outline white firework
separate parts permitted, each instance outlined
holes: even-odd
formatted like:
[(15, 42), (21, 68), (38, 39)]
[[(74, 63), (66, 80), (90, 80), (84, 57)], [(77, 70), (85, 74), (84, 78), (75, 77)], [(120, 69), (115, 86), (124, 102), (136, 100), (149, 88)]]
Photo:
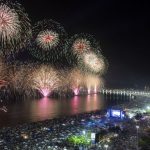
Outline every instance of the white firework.
[(19, 38), (19, 33), (21, 29), (20, 23), (18, 15), (15, 11), (15, 10), (8, 7), (7, 5), (3, 4), (0, 7), (0, 39), (4, 47), (8, 41), (8, 43), (14, 43), (15, 40)]
[(78, 95), (80, 91), (80, 88), (83, 86), (84, 76), (81, 72), (81, 71), (76, 68), (75, 68), (68, 74), (67, 79), (68, 80), (70, 81), (70, 87), (73, 91), (75, 95)]
[(50, 93), (57, 88), (58, 88), (60, 80), (59, 80), (57, 72), (52, 68), (48, 66), (41, 66), (40, 68), (35, 70), (32, 75), (32, 82), (33, 80), (32, 88), (35, 89), (39, 90), (43, 95), (44, 96), (49, 96)]
[(92, 75), (85, 75), (84, 82), (85, 82), (85, 86), (87, 89), (88, 90), (88, 94), (93, 93), (97, 93), (100, 89), (104, 87), (104, 80), (98, 76)]
[(8, 80), (10, 87), (16, 91), (20, 92), (24, 91), (22, 92), (28, 92), (30, 91), (29, 88), (31, 85), (30, 79), (28, 75), (29, 73), (30, 65), (19, 64), (17, 61), (15, 64), (7, 66), (9, 67), (8, 71), (7, 75), (8, 73)]
[(83, 83), (84, 76), (83, 75), (80, 70), (79, 70), (77, 68), (73, 69), (68, 75), (70, 76), (66, 78), (69, 80), (70, 78), (70, 82), (71, 86), (75, 88), (76, 87), (80, 87)]
[(72, 48), (73, 46), (73, 52), (76, 53), (82, 53), (87, 51), (91, 49), (90, 43), (91, 42), (85, 39), (76, 39), (75, 42), (74, 41)]
[(57, 46), (59, 42), (59, 34), (50, 30), (44, 30), (46, 31), (42, 31), (37, 35), (36, 42), (39, 47), (45, 50), (48, 50)]
[(97, 55), (93, 53), (85, 53), (83, 56), (83, 61), (85, 66), (86, 64), (86, 68), (87, 67), (92, 71), (97, 73), (102, 72), (104, 71), (105, 65), (104, 60), (101, 58), (97, 57)]

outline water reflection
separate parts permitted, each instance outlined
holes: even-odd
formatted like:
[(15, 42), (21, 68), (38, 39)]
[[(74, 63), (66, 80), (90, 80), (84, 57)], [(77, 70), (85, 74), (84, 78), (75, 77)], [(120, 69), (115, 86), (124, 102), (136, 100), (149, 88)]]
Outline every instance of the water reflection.
[(97, 96), (97, 94), (93, 94), (95, 95), (88, 95), (87, 98), (87, 102), (85, 103), (86, 105), (86, 109), (87, 113), (89, 111), (100, 109), (102, 109), (104, 105), (103, 101), (101, 97)]
[(35, 100), (31, 101), (30, 110), (30, 116), (32, 120), (32, 121), (43, 120), (48, 119), (46, 118), (51, 118), (51, 117), (52, 115), (52, 118), (55, 113), (56, 115), (59, 108), (59, 103), (56, 103), (58, 102), (54, 99), (55, 100), (51, 99), (50, 99), (46, 97), (44, 98), (43, 98), (39, 100)]
[(102, 109), (103, 107), (103, 102), (100, 96), (95, 94), (93, 95), (89, 95), (84, 97), (74, 96), (73, 98), (69, 99), (60, 100), (54, 99), (45, 98), (38, 100), (35, 101), (35, 100), (31, 102), (31, 109), (30, 107), (31, 114), (31, 118), (40, 119), (44, 119), (57, 117), (63, 115), (69, 115), (78, 113), (91, 111), (93, 110)]
[(47, 97), (37, 100), (29, 100), (23, 101), (17, 104), (15, 103), (10, 105), (9, 108), (8, 112), (7, 114), (1, 113), (0, 115), (1, 119), (0, 122), (0, 126), (5, 126), (10, 124), (14, 125), (13, 124), (28, 122), (41, 121), (41, 120), (50, 119), (57, 117), (60, 117), (66, 115), (70, 115), (78, 113), (87, 112), (99, 109), (103, 109), (104, 107), (104, 102), (101, 96), (96, 94), (92, 95), (82, 96), (74, 96), (73, 98), (69, 99), (61, 99), (45, 98)]

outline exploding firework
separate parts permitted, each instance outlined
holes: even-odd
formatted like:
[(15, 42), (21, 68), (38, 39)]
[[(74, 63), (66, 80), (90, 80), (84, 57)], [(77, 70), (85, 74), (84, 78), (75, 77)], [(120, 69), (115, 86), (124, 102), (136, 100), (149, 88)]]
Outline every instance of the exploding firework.
[(66, 53), (67, 51), (66, 55), (68, 59), (69, 63), (71, 63), (71, 64), (76, 62), (77, 60), (78, 62), (78, 59), (83, 53), (93, 51), (93, 49), (99, 49), (99, 43), (97, 42), (96, 41), (91, 35), (87, 34), (80, 33), (82, 34), (77, 34), (71, 37), (68, 41), (65, 46), (67, 50)]
[(59, 35), (56, 33), (55, 32), (46, 30), (47, 31), (43, 31), (38, 34), (36, 40), (37, 44), (40, 48), (46, 50), (44, 51), (51, 49), (52, 49), (52, 48), (57, 46), (59, 42)]
[(69, 70), (63, 69), (64, 70), (59, 70), (58, 75), (59, 73), (60, 84), (59, 88), (62, 90), (66, 90), (66, 88), (69, 88), (70, 84), (70, 74)]
[(65, 50), (64, 45), (66, 37), (66, 33), (63, 27), (58, 23), (54, 21), (50, 20), (43, 20), (45, 21), (41, 21), (36, 24), (33, 29), (33, 33), (32, 44), (29, 49), (32, 55), (40, 60), (45, 61), (52, 61), (52, 63), (55, 59), (59, 59), (59, 57), (63, 52)]
[(24, 11), (24, 10), (20, 5), (20, 4), (8, 1), (4, 2), (0, 2), (0, 41), (1, 43), (0, 48), (1, 52), (2, 50), (4, 55), (7, 55), (13, 52), (16, 52), (22, 48), (25, 47), (28, 42), (31, 35), (31, 27), (30, 22), (27, 15)]
[(81, 54), (85, 52), (87, 52), (93, 49), (94, 47), (94, 49), (99, 47), (99, 45), (96, 41), (91, 35), (87, 34), (86, 34), (80, 33), (82, 34), (77, 34), (70, 38), (70, 39), (67, 44), (68, 44), (69, 49), (75, 54)]
[(74, 94), (74, 95), (78, 95), (80, 91), (80, 88), (82, 88), (84, 81), (84, 75), (79, 71), (81, 70), (79, 70), (75, 68), (76, 69), (74, 69), (67, 75), (70, 77), (67, 77), (70, 83), (70, 88), (73, 90)]
[(80, 69), (87, 72), (95, 74), (103, 74), (105, 70), (106, 67), (104, 58), (101, 54), (97, 54), (92, 52), (87, 52), (89, 53), (85, 53), (80, 57), (79, 64)]
[(70, 83), (69, 70), (67, 69), (60, 69), (58, 70), (57, 71), (59, 80), (59, 84), (58, 88), (54, 90), (53, 95), (57, 95), (59, 97), (63, 97), (68, 95), (68, 93), (72, 92), (70, 88)]
[(32, 74), (32, 87), (33, 89), (37, 89), (44, 97), (49, 96), (53, 90), (57, 89), (59, 86), (59, 84), (60, 80), (59, 80), (57, 72), (52, 68), (51, 67), (46, 65), (44, 65), (40, 66), (41, 67), (35, 69), (35, 70)]
[(93, 93), (97, 93), (99, 90), (100, 92), (100, 89), (104, 86), (104, 82), (103, 79), (98, 76), (90, 75), (85, 75), (84, 82), (86, 88), (88, 93), (89, 94)]
[(80, 38), (82, 39), (76, 39), (73, 44), (72, 47), (74, 53), (82, 53), (90, 50), (91, 49), (90, 45), (90, 41), (86, 40), (88, 39), (84, 39)]
[(24, 94), (29, 95), (29, 92), (31, 92), (31, 77), (29, 77), (29, 74), (31, 74), (30, 69), (31, 71), (32, 65), (33, 64), (27, 63), (28, 64), (17, 62), (9, 66), (8, 75), (7, 80), (9, 84), (10, 89), (15, 93), (12, 94), (20, 93), (24, 93), (22, 94), (26, 95)]

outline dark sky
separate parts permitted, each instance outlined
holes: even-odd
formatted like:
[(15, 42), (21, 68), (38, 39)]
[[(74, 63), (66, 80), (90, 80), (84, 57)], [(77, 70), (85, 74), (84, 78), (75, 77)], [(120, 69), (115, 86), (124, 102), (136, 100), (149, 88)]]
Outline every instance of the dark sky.
[(76, 33), (88, 33), (93, 35), (101, 43), (101, 47), (104, 56), (108, 59), (109, 65), (108, 71), (105, 76), (106, 82), (106, 87), (135, 88), (142, 88), (146, 85), (149, 85), (150, 81), (149, 57), (150, 55), (150, 31), (149, 33), (150, 6), (147, 1), (131, 0), (127, 1), (121, 0), (93, 0), (89, 1), (79, 0), (69, 0), (63, 1), (53, 0), (20, 0), (20, 3), (23, 4), (33, 23), (40, 20), (49, 18), (61, 23), (69, 34), (70, 36)]

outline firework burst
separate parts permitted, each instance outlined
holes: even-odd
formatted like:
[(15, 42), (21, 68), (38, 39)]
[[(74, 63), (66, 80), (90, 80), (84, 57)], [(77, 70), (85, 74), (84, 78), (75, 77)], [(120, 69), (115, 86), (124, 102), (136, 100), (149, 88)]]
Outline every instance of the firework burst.
[(67, 50), (66, 53), (67, 51), (66, 55), (68, 59), (69, 63), (73, 63), (77, 61), (78, 61), (78, 59), (83, 53), (92, 51), (94, 49), (98, 49), (99, 47), (99, 43), (97, 42), (96, 41), (91, 35), (87, 34), (80, 33), (82, 34), (76, 34), (69, 39), (65, 46)]
[(87, 52), (89, 53), (85, 53), (80, 57), (79, 64), (79, 68), (85, 72), (87, 72), (95, 74), (103, 74), (105, 70), (106, 66), (105, 67), (105, 62), (104, 57), (100, 54), (96, 54), (92, 52)]
[(82, 39), (76, 39), (73, 44), (72, 47), (74, 53), (82, 53), (90, 50), (91, 49), (90, 45), (90, 41), (86, 40), (88, 39), (84, 39), (80, 38)]
[(21, 5), (15, 2), (15, 3), (8, 1), (4, 2), (0, 2), (0, 43), (1, 41), (0, 50), (4, 52), (3, 53), (4, 55), (8, 55), (13, 52), (16, 52), (22, 48), (25, 47), (28, 42), (31, 35), (31, 27), (30, 22), (27, 15), (24, 11), (24, 10), (21, 6)]
[(104, 82), (103, 79), (98, 76), (92, 75), (85, 75), (84, 82), (85, 86), (87, 89), (88, 94), (95, 93), (96, 93), (104, 86)]
[(57, 89), (59, 86), (59, 84), (60, 80), (59, 80), (57, 72), (52, 68), (49, 66), (44, 65), (40, 66), (41, 67), (35, 69), (35, 70), (32, 74), (32, 87), (33, 89), (37, 89), (44, 97), (49, 96), (53, 90)]
[(69, 77), (68, 78), (70, 83), (70, 87), (73, 91), (75, 95), (78, 95), (80, 91), (80, 89), (83, 85), (84, 81), (83, 83), (84, 79), (83, 81), (84, 77), (84, 76), (81, 72), (81, 71), (76, 68), (72, 70), (68, 75)]
[(46, 50), (52, 49), (52, 48), (57, 46), (59, 41), (59, 34), (56, 33), (52, 31), (46, 30), (45, 31), (41, 31), (37, 36), (36, 40), (37, 44), (41, 49)]
[(91, 35), (87, 34), (80, 33), (82, 34), (76, 34), (70, 38), (70, 40), (68, 42), (68, 46), (71, 51), (75, 54), (81, 54), (85, 52), (87, 52), (93, 49), (94, 48), (98, 48), (99, 46), (98, 42), (96, 42), (96, 41)]
[(33, 31), (33, 33), (32, 44), (29, 49), (32, 55), (38, 59), (44, 61), (52, 61), (52, 62), (58, 59), (60, 59), (60, 57), (64, 50), (65, 50), (64, 45), (66, 38), (66, 33), (63, 27), (58, 23), (54, 21), (50, 20), (44, 20), (39, 22), (34, 26)]
[(9, 43), (13, 37), (14, 36), (17, 34), (17, 36), (19, 32), (18, 28), (20, 29), (19, 19), (17, 13), (16, 14), (15, 10), (9, 8), (7, 5), (4, 4), (0, 6), (0, 30), (1, 40), (3, 40), (2, 43), (4, 43), (6, 39), (7, 40), (8, 40)]
[(8, 75), (7, 80), (9, 84), (10, 89), (14, 92), (13, 94), (17, 93), (21, 93), (25, 95), (27, 95), (32, 94), (29, 92), (32, 92), (30, 86), (31, 88), (31, 77), (30, 79), (29, 75), (31, 71), (30, 71), (32, 67), (32, 64), (28, 63), (27, 64), (25, 63), (15, 62), (14, 64), (10, 65), (9, 66), (9, 70), (7, 72)]

